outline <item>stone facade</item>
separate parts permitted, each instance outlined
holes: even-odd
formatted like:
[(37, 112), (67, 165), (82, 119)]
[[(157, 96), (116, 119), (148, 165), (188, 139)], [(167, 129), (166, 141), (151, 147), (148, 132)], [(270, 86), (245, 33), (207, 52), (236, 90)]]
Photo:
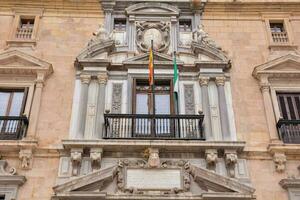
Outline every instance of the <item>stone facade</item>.
[[(225, 199), (248, 200), (252, 199), (293, 200), (300, 198), (299, 173), (297, 169), (300, 164), (300, 144), (283, 143), (278, 135), (277, 122), (282, 118), (275, 92), (300, 92), (300, 55), (298, 51), (300, 43), (300, 2), (291, 0), (253, 1), (201, 0), (155, 1), (90, 0), (86, 2), (74, 0), (46, 1), (23, 1), (1, 0), (0, 5), (0, 89), (29, 88), (23, 114), (29, 119), (26, 135), (17, 140), (0, 140), (0, 197), (5, 194), (5, 200), (126, 199)], [(203, 121), (203, 131), (205, 138), (200, 138), (196, 124), (190, 123), (181, 126), (181, 135), (174, 134), (175, 139), (140, 139), (128, 138), (128, 123), (114, 119), (108, 121), (104, 116), (131, 114), (134, 109), (136, 80), (148, 78), (148, 49), (151, 43), (154, 39), (154, 60), (156, 79), (170, 81), (173, 77), (173, 57), (175, 53), (179, 70), (179, 101), (174, 113), (194, 116)], [(284, 42), (279, 44), (273, 37), (270, 27), (272, 22), (283, 23), (286, 35), (280, 36)], [(108, 125), (110, 133), (104, 132)]]

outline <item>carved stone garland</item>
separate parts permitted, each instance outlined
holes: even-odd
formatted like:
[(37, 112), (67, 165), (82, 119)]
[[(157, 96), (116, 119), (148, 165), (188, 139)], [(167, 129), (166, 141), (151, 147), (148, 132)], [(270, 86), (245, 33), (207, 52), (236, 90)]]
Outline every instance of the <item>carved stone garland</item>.
[(153, 40), (153, 47), (155, 51), (161, 52), (165, 52), (168, 48), (170, 45), (170, 23), (168, 22), (136, 22), (136, 43), (138, 48), (143, 52), (148, 52), (150, 47), (151, 47), (151, 40)]
[[(142, 189), (132, 188), (134, 187), (127, 188), (126, 185), (125, 181), (126, 171), (127, 168), (146, 169), (153, 169), (153, 167), (149, 165), (148, 161), (142, 160), (129, 160), (125, 159), (127, 160), (119, 160), (116, 174), (117, 178), (117, 186), (119, 191), (124, 193), (139, 194), (144, 194), (148, 191)], [(165, 190), (159, 191), (163, 194), (176, 194), (180, 193), (187, 192), (190, 190), (191, 180), (190, 176), (189, 163), (186, 161), (182, 160), (178, 161), (173, 161), (168, 160), (161, 162), (160, 166), (155, 169), (168, 169), (181, 168), (182, 172), (182, 179), (183, 187), (181, 188), (173, 188), (169, 190)]]

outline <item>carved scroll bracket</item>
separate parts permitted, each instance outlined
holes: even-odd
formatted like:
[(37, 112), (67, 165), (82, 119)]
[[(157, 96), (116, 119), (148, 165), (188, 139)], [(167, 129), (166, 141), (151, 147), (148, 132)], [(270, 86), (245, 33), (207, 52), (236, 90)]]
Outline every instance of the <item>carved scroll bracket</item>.
[(79, 148), (73, 148), (75, 149), (71, 149), (71, 154), (72, 170), (72, 174), (73, 176), (77, 176), (79, 173), (80, 168), (81, 164), (82, 158), (83, 149)]
[(0, 160), (0, 175), (15, 175), (16, 173), (16, 169), (13, 167), (8, 167), (7, 161), (5, 160)]
[(273, 158), (273, 160), (275, 164), (275, 168), (277, 172), (281, 173), (285, 171), (286, 165), (286, 155), (283, 153), (274, 153)]
[(21, 149), (19, 153), (19, 158), (21, 162), (21, 168), (26, 170), (31, 169), (32, 165), (32, 157), (33, 159), (32, 149)]
[(205, 157), (207, 165), (207, 169), (214, 171), (215, 171), (216, 167), (216, 165), (218, 157), (218, 153), (216, 149), (207, 149), (205, 152)]
[(237, 156), (237, 152), (233, 150), (225, 150), (225, 161), (226, 167), (228, 171), (229, 176), (233, 178), (234, 176), (235, 178), (235, 169), (238, 157)]
[(91, 162), (92, 168), (93, 171), (97, 170), (101, 168), (101, 162), (103, 150), (102, 148), (91, 148), (90, 153)]

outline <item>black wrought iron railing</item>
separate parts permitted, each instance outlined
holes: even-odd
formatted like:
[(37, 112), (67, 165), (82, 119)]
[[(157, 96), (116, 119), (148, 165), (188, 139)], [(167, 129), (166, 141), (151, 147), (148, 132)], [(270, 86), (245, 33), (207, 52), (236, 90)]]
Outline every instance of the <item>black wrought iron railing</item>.
[(153, 115), (131, 114), (104, 114), (105, 126), (105, 134), (104, 138), (114, 139), (181, 139), (186, 139), (205, 140), (202, 124), (204, 116), (202, 115)]
[(22, 138), (27, 135), (26, 134), (27, 129), (28, 125), (28, 121), (27, 117), (23, 116), (17, 117), (19, 116), (0, 116), (0, 140), (17, 140)]
[(300, 120), (286, 120), (282, 119), (278, 121), (277, 126), (280, 138), (284, 143), (289, 143), (300, 144)]

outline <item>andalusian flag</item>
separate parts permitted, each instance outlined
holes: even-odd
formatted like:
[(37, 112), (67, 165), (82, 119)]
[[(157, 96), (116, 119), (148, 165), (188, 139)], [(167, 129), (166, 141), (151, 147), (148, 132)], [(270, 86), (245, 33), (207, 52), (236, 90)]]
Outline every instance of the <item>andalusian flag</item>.
[(174, 66), (174, 76), (173, 80), (174, 84), (174, 93), (177, 94), (178, 94), (179, 90), (179, 79), (178, 81), (179, 77), (178, 72), (178, 68), (176, 60), (176, 52), (174, 52), (173, 64)]
[(149, 57), (149, 84), (151, 87), (154, 83), (154, 72), (153, 57), (153, 52), (152, 48), (150, 48)]

